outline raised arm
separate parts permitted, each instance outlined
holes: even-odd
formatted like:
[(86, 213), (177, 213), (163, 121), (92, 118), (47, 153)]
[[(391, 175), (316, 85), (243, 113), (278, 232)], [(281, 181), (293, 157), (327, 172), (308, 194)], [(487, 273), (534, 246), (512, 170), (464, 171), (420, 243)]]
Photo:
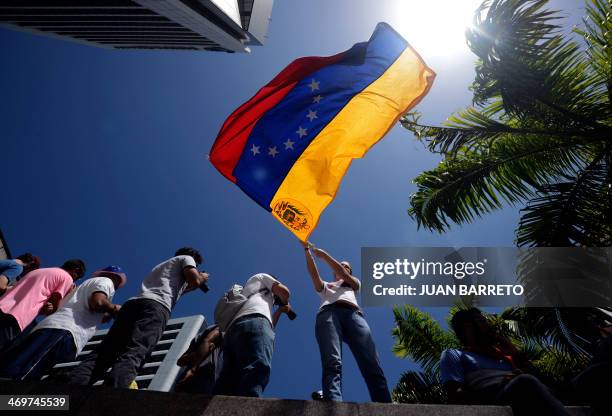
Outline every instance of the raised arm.
[(319, 248), (312, 248), (312, 250), (316, 256), (324, 260), (329, 265), (333, 272), (337, 275), (355, 291), (359, 290), (360, 284), (358, 280), (350, 274), (342, 264), (335, 259), (325, 251)]
[(305, 243), (304, 245), (307, 269), (312, 280), (313, 285), (316, 291), (319, 292), (323, 291), (324, 285), (323, 281), (321, 278), (309, 248), (309, 244)]
[(519, 369), (525, 372), (533, 374), (538, 374), (538, 370), (536, 368), (531, 362), (526, 354), (522, 352), (517, 349), (509, 338), (505, 336), (500, 334), (496, 334), (497, 346), (504, 354), (512, 357), (514, 365)]
[(280, 298), (283, 303), (285, 304), (289, 303), (290, 292), (287, 286), (286, 286), (281, 283), (274, 283), (274, 284), (271, 289), (272, 293)]
[(183, 276), (185, 280), (188, 284), (188, 291), (194, 290), (200, 286), (204, 282), (208, 281), (208, 273), (198, 271), (195, 267), (188, 266), (183, 269)]
[(283, 305), (279, 307), (275, 310), (273, 315), (272, 318), (272, 324), (275, 329), (282, 314), (285, 313), (289, 312), (291, 309), (291, 307), (288, 303), (287, 305)]

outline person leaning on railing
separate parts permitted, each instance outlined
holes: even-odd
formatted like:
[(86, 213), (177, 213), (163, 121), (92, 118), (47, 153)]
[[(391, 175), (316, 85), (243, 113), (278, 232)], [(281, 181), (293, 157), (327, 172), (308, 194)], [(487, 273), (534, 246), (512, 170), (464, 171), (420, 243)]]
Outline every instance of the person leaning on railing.
[(75, 288), (74, 282), (82, 277), (85, 272), (85, 263), (79, 259), (66, 260), (61, 267), (41, 268), (30, 272), (27, 276), (20, 280), (4, 295), (0, 299), (0, 351), (9, 347), (36, 317), (40, 313), (47, 316), (58, 310), (61, 301)]
[(0, 377), (18, 380), (39, 380), (44, 375), (49, 373), (57, 363), (74, 361), (90, 339), (94, 336), (98, 325), (115, 317), (120, 309), (120, 305), (111, 303), (116, 290), (125, 285), (127, 277), (120, 266), (109, 266), (95, 272), (63, 301), (58, 311), (45, 318), (35, 326), (31, 332), (3, 353), (0, 363)]
[(129, 299), (122, 306), (113, 324), (97, 349), (88, 354), (79, 365), (57, 376), (56, 381), (79, 385), (92, 385), (99, 379), (104, 379), (104, 385), (119, 388), (128, 388), (136, 378), (138, 370), (160, 340), (172, 310), (181, 296), (185, 293), (201, 288), (208, 280), (208, 275), (197, 270), (197, 266), (202, 263), (202, 257), (196, 249), (185, 247), (178, 250), (173, 257), (155, 266), (143, 281), (138, 295)]

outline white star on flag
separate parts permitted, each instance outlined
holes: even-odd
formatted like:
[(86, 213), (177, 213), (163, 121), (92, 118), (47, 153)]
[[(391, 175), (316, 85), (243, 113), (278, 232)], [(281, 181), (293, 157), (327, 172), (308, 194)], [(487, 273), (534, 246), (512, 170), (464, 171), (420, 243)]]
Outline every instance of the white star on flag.
[(274, 146), (269, 148), (268, 155), (275, 157), (279, 152), (277, 150), (276, 146)]
[(319, 90), (319, 86), (320, 82), (315, 80), (316, 79), (312, 79), (310, 84), (309, 85), (309, 86), (314, 93), (315, 90)]
[(306, 116), (312, 123), (313, 119), (318, 118), (317, 115), (317, 111), (309, 110), (308, 115)]
[(320, 102), (323, 97), (320, 95), (318, 95), (313, 98), (313, 103), (318, 103), (316, 104), (320, 103)]
[(292, 150), (294, 149), (293, 146), (296, 143), (287, 138), (287, 141), (283, 143), (285, 146), (285, 150), (291, 149)]
[(251, 149), (249, 150), (253, 153), (253, 157), (254, 156), (260, 153), (260, 147), (253, 144)]
[(307, 129), (305, 129), (300, 126), (298, 130), (296, 132), (299, 136), (301, 138), (307, 135)]

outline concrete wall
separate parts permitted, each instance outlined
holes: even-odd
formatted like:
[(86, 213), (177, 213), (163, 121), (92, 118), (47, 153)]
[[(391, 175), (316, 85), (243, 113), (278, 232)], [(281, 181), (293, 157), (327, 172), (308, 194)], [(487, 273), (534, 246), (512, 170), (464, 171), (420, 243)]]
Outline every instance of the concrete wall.
[[(70, 398), (70, 411), (53, 414), (87, 416), (155, 416), (159, 415), (194, 416), (273, 416), (277, 415), (288, 416), (306, 415), (311, 416), (487, 416), (512, 416), (512, 411), (507, 407), (484, 406), (401, 405), (383, 404), (330, 403), (311, 401), (272, 399), (261, 399), (220, 396), (210, 397), (201, 395), (113, 389), (102, 387), (86, 387), (59, 385), (50, 383), (24, 383), (0, 382), (0, 395), (29, 394), (68, 394)], [(571, 413), (576, 416), (589, 415), (585, 408), (570, 408)], [(30, 412), (18, 411), (14, 415), (24, 416)], [(12, 413), (2, 412), (3, 416)]]

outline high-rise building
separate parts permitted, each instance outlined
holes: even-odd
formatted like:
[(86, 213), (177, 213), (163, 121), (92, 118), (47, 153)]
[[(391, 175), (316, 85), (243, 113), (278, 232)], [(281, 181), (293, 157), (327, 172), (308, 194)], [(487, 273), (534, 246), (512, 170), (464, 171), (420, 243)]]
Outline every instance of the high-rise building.
[(75, 41), (80, 43), (107, 48), (124, 49), (173, 49), (236, 52), (249, 52), (248, 45), (262, 45), (265, 40), (274, 0), (64, 0), (1, 0), (0, 5), (0, 25), (28, 32)]
[[(167, 324), (162, 336), (152, 353), (138, 373), (136, 379), (139, 389), (161, 391), (170, 391), (174, 385), (181, 369), (176, 364), (177, 359), (186, 351), (191, 341), (198, 333), (205, 323), (203, 315), (196, 315), (186, 317), (170, 319)], [(75, 361), (57, 364), (55, 369), (63, 369), (77, 366), (83, 358), (101, 343), (108, 330), (98, 330), (86, 345)], [(99, 381), (94, 384), (99, 385), (103, 381)]]

